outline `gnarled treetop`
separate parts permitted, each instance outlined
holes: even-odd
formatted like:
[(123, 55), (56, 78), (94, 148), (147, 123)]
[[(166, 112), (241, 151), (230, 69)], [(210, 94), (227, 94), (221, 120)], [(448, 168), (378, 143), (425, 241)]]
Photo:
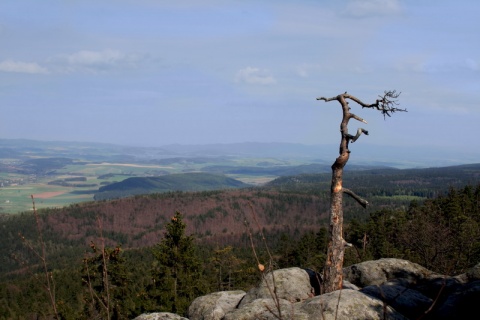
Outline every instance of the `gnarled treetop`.
[(385, 91), (383, 96), (379, 95), (379, 97), (374, 103), (370, 104), (365, 103), (356, 97), (351, 95), (346, 92), (337, 96), (329, 98), (322, 97), (318, 97), (317, 100), (323, 100), (327, 102), (334, 100), (338, 100), (342, 105), (347, 104), (346, 99), (349, 99), (353, 101), (362, 106), (362, 108), (373, 108), (379, 110), (384, 116), (391, 116), (391, 113), (398, 112), (407, 112), (407, 110), (395, 107), (400, 104), (398, 104), (397, 99), (401, 93), (397, 93), (395, 89), (391, 91)]

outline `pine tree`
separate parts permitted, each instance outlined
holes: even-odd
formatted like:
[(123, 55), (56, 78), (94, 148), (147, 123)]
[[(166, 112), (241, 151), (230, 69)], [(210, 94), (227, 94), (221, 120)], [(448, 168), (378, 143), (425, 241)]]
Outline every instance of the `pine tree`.
[(82, 280), (86, 288), (85, 299), (85, 313), (92, 318), (99, 317), (105, 319), (128, 319), (131, 314), (131, 310), (134, 306), (130, 298), (130, 276), (126, 269), (126, 264), (120, 245), (113, 248), (98, 248), (92, 241), (91, 245), (92, 253), (83, 260)]
[(183, 221), (182, 213), (176, 212), (175, 215), (166, 226), (166, 232), (164, 237), (152, 250), (155, 260), (152, 272), (153, 280), (153, 284), (150, 292), (157, 304), (155, 307), (163, 311), (171, 312), (181, 314), (185, 312), (189, 304), (195, 297), (204, 293), (202, 282), (202, 275), (201, 264), (196, 254), (196, 249), (193, 236), (185, 236), (186, 225)]
[(245, 270), (243, 270), (242, 265), (245, 261), (237, 257), (234, 252), (234, 248), (231, 246), (225, 246), (227, 247), (215, 249), (212, 256), (210, 260), (211, 269), (215, 272), (214, 276), (216, 280), (216, 290), (220, 291), (229, 290), (234, 290), (234, 288), (238, 287), (239, 279), (241, 279), (241, 273), (245, 274)]

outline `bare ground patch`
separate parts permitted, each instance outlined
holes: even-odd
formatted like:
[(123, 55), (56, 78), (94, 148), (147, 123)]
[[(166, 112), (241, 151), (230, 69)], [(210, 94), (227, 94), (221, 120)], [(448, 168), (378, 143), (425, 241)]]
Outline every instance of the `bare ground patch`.
[(51, 198), (65, 193), (68, 191), (57, 191), (53, 192), (46, 192), (35, 194), (33, 194), (33, 197), (36, 199), (46, 199)]

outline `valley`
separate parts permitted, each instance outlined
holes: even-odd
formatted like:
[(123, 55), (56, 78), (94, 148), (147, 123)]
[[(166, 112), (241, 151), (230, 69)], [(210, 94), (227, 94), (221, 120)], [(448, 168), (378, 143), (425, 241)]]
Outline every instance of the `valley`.
[[(235, 167), (265, 165), (276, 165), (280, 162), (274, 159), (245, 157), (247, 158), (215, 156), (208, 157), (186, 156), (158, 159), (150, 159), (143, 157), (135, 158), (129, 154), (137, 151), (125, 150), (118, 150), (114, 147), (107, 148), (81, 147), (75, 146), (59, 148), (53, 143), (35, 148), (35, 150), (20, 143), (16, 146), (10, 145), (2, 150), (0, 142), (0, 154), (8, 154), (8, 158), (0, 158), (0, 214), (12, 214), (32, 210), (31, 194), (33, 195), (37, 209), (46, 208), (57, 208), (75, 203), (93, 201), (96, 192), (103, 186), (119, 182), (132, 177), (157, 177), (180, 173), (203, 172), (205, 167), (224, 166)], [(249, 185), (259, 185), (278, 177), (269, 173), (261, 174), (257, 173), (253, 174), (232, 173), (227, 175), (236, 180), (241, 181)], [(78, 154), (78, 149), (84, 150)]]
[[(58, 208), (72, 204), (145, 193), (177, 191), (203, 191), (208, 190), (253, 187), (270, 187), (287, 188), (301, 192), (328, 192), (331, 170), (330, 149), (325, 147), (313, 148), (307, 146), (286, 144), (250, 144), (199, 146), (182, 146), (174, 145), (162, 148), (146, 148), (75, 142), (45, 142), (26, 140), (0, 140), (0, 215), (32, 211), (32, 194), (37, 209)], [(449, 166), (430, 168), (405, 168), (397, 162), (357, 161), (353, 159), (345, 169), (353, 174), (345, 174), (345, 181), (356, 184), (362, 182), (354, 187), (361, 189), (378, 187), (387, 179), (396, 180), (395, 184), (382, 194), (375, 194), (376, 198), (386, 197), (381, 201), (402, 201), (420, 196), (431, 196), (439, 183), (445, 187), (478, 182), (478, 171), (476, 167)], [(147, 179), (149, 185), (129, 191), (131, 178)], [(288, 177), (302, 175), (303, 183), (295, 184)], [(110, 190), (122, 187), (122, 192), (102, 192), (108, 185)], [(445, 174), (451, 178), (440, 178)], [(200, 180), (198, 173), (204, 173)]]

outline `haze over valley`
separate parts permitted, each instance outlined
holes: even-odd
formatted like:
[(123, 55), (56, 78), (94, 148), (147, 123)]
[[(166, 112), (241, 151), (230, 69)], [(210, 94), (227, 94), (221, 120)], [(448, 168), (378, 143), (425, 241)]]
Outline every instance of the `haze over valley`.
[[(287, 143), (254, 143), (191, 145), (169, 145), (153, 148), (78, 142), (51, 142), (31, 140), (0, 139), (0, 213), (13, 213), (32, 210), (31, 194), (36, 200), (37, 208), (60, 207), (75, 203), (145, 194), (157, 192), (217, 190), (263, 186), (278, 178), (308, 174), (323, 174), (327, 181), (331, 172), (331, 165), (337, 156), (338, 147), (331, 145), (307, 145)], [(351, 148), (351, 159), (345, 170), (350, 171), (387, 169), (394, 173), (398, 170), (446, 167), (475, 164), (476, 154), (462, 154), (455, 150), (443, 152), (434, 148), (408, 148), (408, 152), (404, 148), (354, 144)], [(319, 193), (329, 190), (327, 185)]]

